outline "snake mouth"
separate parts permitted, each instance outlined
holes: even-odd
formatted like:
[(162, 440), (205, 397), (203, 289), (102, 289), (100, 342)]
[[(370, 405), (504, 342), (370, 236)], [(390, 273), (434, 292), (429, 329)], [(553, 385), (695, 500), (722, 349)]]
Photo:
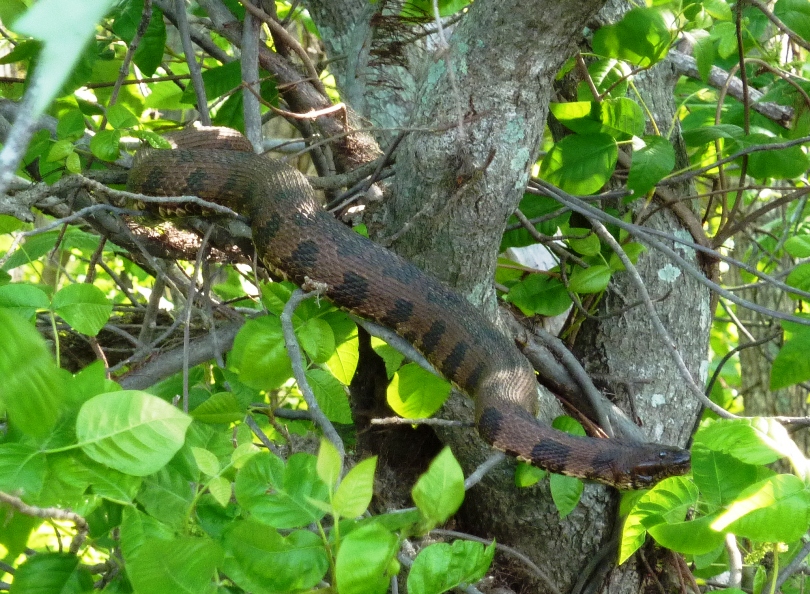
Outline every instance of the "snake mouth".
[(650, 488), (663, 479), (688, 473), (691, 468), (691, 455), (689, 451), (678, 448), (662, 447), (655, 456), (645, 461), (640, 461), (634, 466), (631, 481), (634, 488)]

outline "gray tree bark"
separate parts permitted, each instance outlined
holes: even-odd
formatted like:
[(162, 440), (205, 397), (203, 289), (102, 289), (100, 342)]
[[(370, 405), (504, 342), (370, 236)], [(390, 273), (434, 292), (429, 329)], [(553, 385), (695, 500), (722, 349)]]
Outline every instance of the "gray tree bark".
[[(308, 0), (307, 4), (327, 46), (342, 96), (361, 117), (384, 128), (408, 126), (411, 130), (397, 153), (397, 174), (386, 199), (368, 222), (375, 238), (468, 296), (472, 303), (495, 316), (496, 302), (492, 279), (504, 224), (519, 202), (540, 147), (555, 75), (581, 42), (584, 28), (602, 6), (602, 0), (533, 2), (476, 0), (448, 35), (447, 47), (435, 35), (399, 49), (395, 41), (409, 37), (406, 25), (397, 30), (392, 14), (375, 12), (381, 7), (363, 0)], [(547, 582), (521, 565), (508, 566), (526, 592), (550, 591), (548, 580), (560, 591), (636, 592), (645, 571), (634, 559), (605, 579), (616, 554), (584, 571), (609, 541), (615, 523), (616, 493), (598, 485), (587, 485), (580, 505), (562, 521), (551, 499), (547, 481), (526, 490), (514, 487), (511, 463), (504, 463), (489, 473), (484, 481), (469, 491), (460, 519), (466, 528), (517, 548), (529, 556), (547, 576)], [(590, 370), (623, 380), (643, 379), (645, 383), (631, 383), (636, 409), (651, 440), (684, 445), (691, 431), (698, 405), (685, 393), (674, 365), (655, 336), (645, 312), (637, 308), (620, 317), (585, 326), (575, 346)], [(674, 282), (662, 281), (659, 272), (668, 264), (660, 254), (647, 253), (638, 266), (653, 297), (672, 291), (668, 299), (656, 305), (694, 375), (704, 371), (710, 318), (707, 294), (683, 273)], [(668, 130), (672, 115), (670, 71), (655, 69), (644, 80), (644, 97), (662, 129)], [(441, 433), (468, 472), (486, 457), (489, 450), (466, 429)], [(603, 305), (609, 311), (636, 300), (635, 290), (621, 273), (614, 278)], [(471, 419), (473, 405), (464, 399), (451, 399), (443, 415)], [(679, 221), (664, 210), (649, 223), (660, 229), (683, 234)]]

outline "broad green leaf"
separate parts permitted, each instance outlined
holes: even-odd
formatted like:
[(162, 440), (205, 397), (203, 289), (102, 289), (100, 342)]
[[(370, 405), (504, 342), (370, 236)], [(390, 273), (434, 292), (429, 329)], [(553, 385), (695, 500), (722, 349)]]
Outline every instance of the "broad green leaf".
[(692, 129), (685, 130), (682, 134), (683, 139), (687, 146), (694, 147), (699, 147), (710, 143), (717, 139), (740, 140), (745, 136), (743, 129), (738, 126), (730, 124), (717, 124), (719, 125), (702, 126)]
[(292, 370), (285, 346), (279, 318), (269, 315), (248, 322), (241, 328), (235, 339), (231, 355), (228, 359), (228, 368), (238, 373), (240, 381), (250, 387), (261, 390), (270, 390), (278, 388), (292, 376)]
[(810, 340), (810, 330), (805, 329), (795, 333), (784, 342), (772, 364), (771, 370), (770, 389), (775, 390), (806, 381), (810, 378)]
[(810, 257), (810, 235), (799, 235), (788, 238), (784, 245), (785, 251), (790, 255), (796, 258), (803, 258)]
[(95, 461), (125, 473), (140, 476), (151, 474), (163, 467), (171, 459), (184, 443), (186, 430), (191, 422), (191, 418), (159, 398), (140, 391), (126, 390), (98, 395), (87, 401), (80, 409), (76, 424), (76, 430), (78, 441), (85, 453)]
[(316, 585), (325, 575), (329, 567), (328, 558), (323, 543), (316, 533), (298, 529), (283, 537), (274, 529), (253, 520), (233, 522), (226, 530), (223, 544), (225, 551), (223, 571), (240, 587), (255, 594), (283, 594), (308, 590)]
[(515, 472), (515, 485), (519, 487), (530, 487), (537, 483), (548, 474), (548, 471), (544, 470), (523, 462), (519, 462)]
[(757, 481), (757, 466), (744, 463), (729, 454), (709, 449), (699, 443), (692, 447), (692, 472), (695, 483), (699, 488), (702, 495), (709, 502), (716, 505), (727, 505), (737, 497), (741, 491)]
[(713, 530), (711, 526), (717, 515), (702, 516), (695, 520), (681, 522), (657, 524), (649, 528), (650, 535), (663, 547), (682, 553), (696, 555), (705, 554), (723, 545), (725, 537), (724, 533)]
[(635, 8), (624, 15), (619, 23), (602, 27), (594, 33), (593, 44), (594, 52), (600, 55), (625, 60), (640, 67), (649, 67), (665, 57), (671, 42), (672, 37), (660, 12), (652, 8)]
[[(166, 30), (162, 12), (158, 7), (153, 5), (151, 18), (147, 29), (143, 35), (132, 59), (145, 76), (152, 76), (162, 60), (166, 41)], [(143, 0), (130, 0), (116, 17), (113, 26), (113, 32), (128, 43), (132, 41), (140, 22), (143, 9)]]
[(550, 486), (552, 498), (560, 516), (560, 518), (564, 518), (572, 512), (576, 507), (581, 497), (584, 487), (582, 481), (575, 477), (552, 473), (550, 476)]
[(458, 510), (464, 498), (464, 476), (461, 468), (449, 448), (445, 447), (431, 463), (427, 472), (420, 477), (412, 490), (412, 497), (423, 516), (429, 524), (434, 525), (442, 524)]
[(321, 438), (320, 446), (316, 463), (316, 469), (319, 477), (329, 488), (331, 492), (337, 483), (342, 471), (342, 461), (339, 453), (334, 445), (327, 438)]
[(783, 426), (773, 419), (755, 417), (741, 419), (719, 420), (701, 428), (695, 435), (694, 442), (712, 450), (727, 453), (748, 464), (757, 465), (769, 464), (785, 456), (789, 457), (798, 472), (805, 472), (805, 459)]
[(804, 291), (810, 291), (810, 263), (802, 263), (793, 268), (786, 279), (786, 283), (788, 285)]
[(377, 523), (371, 523), (356, 529), (345, 536), (337, 553), (335, 574), (338, 594), (383, 594), (388, 591), (391, 575), (395, 574), (398, 567), (394, 560), (398, 545), (398, 538)]
[(120, 152), (119, 147), (121, 139), (121, 132), (118, 130), (100, 130), (93, 137), (90, 142), (90, 149), (93, 155), (103, 161), (107, 161), (111, 162), (116, 160), (119, 156)]
[(653, 188), (665, 176), (672, 171), (675, 165), (675, 152), (673, 146), (667, 139), (657, 136), (644, 136), (638, 144), (634, 141), (634, 150), (632, 156), (632, 161), (626, 186), (639, 196), (643, 196)]
[(348, 472), (340, 484), (333, 500), (333, 505), (336, 515), (347, 518), (354, 518), (362, 515), (367, 510), (373, 495), (374, 476), (377, 458), (371, 457), (360, 462)]
[(48, 253), (54, 248), (58, 239), (58, 234), (54, 232), (46, 232), (35, 236), (27, 237), (24, 243), (11, 256), (2, 266), (2, 270), (9, 271), (14, 269), (24, 264), (35, 261), (39, 258)]
[(599, 114), (603, 125), (601, 131), (609, 134), (617, 140), (625, 140), (643, 135), (645, 128), (645, 118), (642, 109), (638, 103), (625, 97), (620, 97), (613, 99), (607, 99), (599, 104), (600, 109)]
[(47, 471), (46, 457), (36, 448), (19, 443), (1, 443), (0, 448), (0, 491), (19, 493), (27, 502), (37, 498), (42, 491)]
[(343, 424), (352, 424), (352, 419), (346, 387), (327, 371), (322, 369), (309, 369), (305, 375), (308, 382), (322, 411), (330, 421)]
[(54, 311), (59, 315), (72, 327), (79, 332), (91, 336), (96, 336), (108, 321), (112, 311), (112, 304), (100, 289), (93, 285), (82, 283), (75, 283), (64, 287), (54, 295), (52, 305)]
[(116, 103), (108, 108), (107, 112), (108, 122), (112, 127), (117, 129), (126, 128), (130, 128), (138, 126), (139, 122), (137, 118), (130, 110), (127, 106), (122, 103)]
[(552, 317), (564, 313), (573, 304), (563, 282), (557, 278), (542, 274), (530, 274), (526, 278), (512, 286), (509, 292), (504, 296), (504, 300), (513, 303), (526, 315), (532, 315), (537, 314)]
[[(71, 455), (67, 456), (74, 460), (76, 464), (80, 466), (83, 476), (92, 487), (93, 493), (108, 500), (124, 505), (132, 503), (142, 483), (141, 478), (119, 472), (96, 462), (82, 455)], [(53, 457), (49, 455), (49, 464), (53, 472), (54, 465)], [(61, 477), (64, 473), (57, 472)]]
[(30, 436), (41, 437), (48, 435), (54, 426), (60, 413), (61, 402), (59, 385), (60, 375), (51, 355), (42, 338), (33, 326), (16, 315), (0, 309), (0, 376), (3, 380), (0, 384), (0, 404), (5, 404), (10, 425)]
[(349, 385), (354, 375), (359, 357), (358, 352), (357, 325), (342, 312), (334, 312), (334, 314), (327, 314), (323, 317), (331, 326), (335, 339), (336, 345), (333, 353), (323, 365), (343, 384)]
[[(772, 178), (777, 179), (789, 179), (799, 176), (810, 167), (810, 160), (800, 145), (787, 148), (754, 152), (748, 155), (748, 175), (758, 179)], [(761, 134), (753, 134), (746, 138), (748, 144), (768, 144), (782, 140)]]
[(218, 545), (208, 538), (192, 537), (179, 537), (170, 541), (158, 540), (140, 549), (128, 562), (126, 567), (127, 575), (137, 593), (166, 594), (188, 593), (213, 594), (215, 588), (212, 582), (216, 568), (221, 562), (223, 554)]
[(43, 290), (36, 286), (24, 283), (13, 283), (0, 286), (0, 309), (4, 309), (8, 311), (13, 311), (26, 320), (30, 320), (37, 310), (49, 309), (50, 305), (50, 301), (47, 294)]
[(197, 447), (191, 447), (191, 451), (198, 468), (204, 474), (208, 476), (215, 476), (219, 474), (220, 470), (220, 465), (219, 461), (214, 453), (205, 449)]
[[(519, 206), (520, 211), (530, 220), (546, 216), (561, 210), (560, 204), (555, 200), (549, 197), (526, 193), (521, 200)], [(504, 234), (500, 246), (499, 252), (504, 252), (511, 247), (521, 247), (535, 244), (536, 240), (531, 235), (521, 224), (516, 228), (507, 230)], [(546, 235), (553, 235), (559, 226), (567, 222), (571, 213), (562, 208), (562, 212), (553, 218), (534, 224), (535, 229)], [(517, 226), (518, 220), (513, 214), (507, 223), (511, 226)]]
[(36, 70), (40, 85), (37, 89), (36, 98), (31, 107), (34, 116), (40, 114), (60, 91), (63, 84), (73, 72), (74, 66), (81, 56), (86, 45), (92, 38), (97, 24), (112, 4), (112, 0), (88, 0), (80, 2), (67, 2), (63, 0), (39, 0), (27, 12), (14, 22), (13, 29), (19, 33), (29, 35), (44, 42), (44, 47), (39, 57)]
[(231, 392), (219, 392), (212, 395), (201, 404), (190, 412), (190, 416), (196, 420), (203, 423), (216, 424), (228, 424), (239, 421), (245, 417), (246, 411), (246, 407), (241, 404), (236, 396)]
[(569, 278), (569, 288), (572, 292), (579, 293), (597, 293), (606, 289), (611, 277), (611, 271), (608, 266), (600, 265), (595, 265), (586, 269), (580, 268), (575, 269)]
[(225, 478), (220, 476), (215, 476), (208, 483), (208, 488), (210, 493), (220, 506), (226, 507), (230, 501), (232, 493), (231, 482)]
[(620, 564), (627, 560), (644, 542), (647, 530), (653, 526), (664, 523), (673, 523), (683, 521), (689, 509), (697, 502), (698, 491), (694, 484), (684, 477), (671, 477), (660, 482), (648, 492), (638, 496), (628, 514), (622, 532), (619, 559)]
[(55, 162), (62, 161), (75, 152), (75, 148), (72, 141), (68, 140), (59, 140), (52, 145), (48, 155), (47, 162)]
[(136, 498), (148, 514), (168, 526), (179, 531), (183, 528), (188, 511), (193, 499), (194, 484), (178, 472), (166, 466), (155, 473), (143, 479), (143, 485)]
[[(631, 263), (636, 264), (638, 261), (639, 257), (646, 249), (644, 245), (636, 242), (631, 242), (621, 246), (626, 256), (630, 259)], [(609, 267), (611, 272), (624, 271), (625, 267), (624, 264), (616, 253), (612, 253), (609, 259)]]
[(794, 475), (777, 475), (766, 479), (744, 490), (725, 512), (721, 513), (711, 525), (712, 529), (719, 531), (728, 530), (740, 536), (763, 542), (793, 542), (802, 536), (807, 530), (810, 523), (810, 495), (803, 481)]
[(171, 541), (174, 537), (174, 533), (169, 527), (163, 524), (153, 517), (140, 511), (134, 506), (128, 506), (123, 509), (120, 533), (121, 552), (127, 564), (138, 555), (139, 551), (144, 547), (148, 547), (158, 541)]
[(82, 137), (85, 131), (85, 125), (84, 114), (78, 109), (71, 109), (61, 115), (57, 123), (57, 138), (75, 141)]
[[(242, 81), (241, 76), (241, 67), (239, 61), (236, 60), (227, 64), (210, 68), (203, 72), (202, 76), (206, 95), (209, 101), (222, 96), (230, 91), (239, 87)], [(196, 104), (196, 96), (193, 88), (187, 87), (180, 100), (183, 103), (192, 104)]]
[(601, 246), (599, 238), (592, 230), (584, 228), (577, 228), (573, 227), (568, 230), (569, 237), (566, 241), (571, 248), (578, 253), (585, 256), (592, 256), (597, 255), (600, 251)]
[(450, 392), (450, 384), (444, 380), (426, 371), (414, 363), (408, 363), (400, 368), (395, 374), (387, 389), (387, 400), (390, 407), (399, 415), (404, 418), (423, 418), (431, 416), (440, 408), (447, 398)]
[(248, 510), (255, 519), (269, 526), (280, 529), (298, 528), (320, 520), (325, 515), (321, 504), (328, 504), (328, 488), (317, 475), (315, 456), (301, 453), (292, 455), (286, 465), (278, 458), (268, 453), (261, 453), (252, 456), (237, 474), (234, 489), (237, 501)]
[(810, 40), (810, 5), (803, 0), (778, 0), (773, 7), (774, 14), (788, 26), (793, 31), (802, 37), (805, 41)]
[(591, 194), (601, 189), (611, 176), (617, 163), (618, 151), (615, 140), (607, 134), (580, 135), (576, 134), (564, 138), (553, 145), (542, 161), (539, 175), (545, 180), (572, 194)]
[(296, 328), (296, 335), (301, 346), (313, 361), (320, 363), (327, 361), (335, 353), (335, 337), (331, 327), (326, 321), (320, 318), (309, 318), (301, 325)]
[(460, 540), (456, 540), (452, 544), (438, 543), (430, 545), (419, 552), (410, 570), (407, 581), (408, 594), (439, 594), (460, 586), (474, 584), (484, 577), (494, 557), (495, 549), (494, 543), (486, 547), (480, 543)]
[(93, 581), (89, 571), (79, 566), (79, 558), (75, 555), (66, 553), (46, 552), (40, 552), (30, 557), (16, 569), (13, 581), (9, 590), (9, 594), (81, 594), (92, 591)]

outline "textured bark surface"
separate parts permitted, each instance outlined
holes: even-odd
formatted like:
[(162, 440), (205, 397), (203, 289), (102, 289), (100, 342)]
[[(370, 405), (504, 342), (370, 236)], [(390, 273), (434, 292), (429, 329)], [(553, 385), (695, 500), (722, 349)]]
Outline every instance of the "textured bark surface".
[[(449, 48), (438, 47), (434, 37), (402, 55), (397, 64), (375, 62), (368, 49), (386, 45), (374, 36), (390, 33), (371, 12), (378, 7), (360, 0), (309, 0), (307, 4), (324, 37), (331, 55), (344, 58), (335, 67), (341, 94), (361, 116), (373, 123), (414, 127), (397, 152), (397, 173), (386, 200), (368, 221), (374, 237), (467, 295), (473, 303), (494, 314), (495, 300), (492, 278), (504, 224), (522, 196), (531, 165), (536, 161), (556, 73), (582, 40), (582, 32), (603, 2), (554, 1), (542, 3), (477, 0), (449, 34)], [(615, 492), (597, 485), (587, 485), (580, 505), (561, 521), (545, 482), (528, 490), (514, 487), (512, 462), (504, 462), (470, 491), (458, 519), (462, 529), (496, 539), (529, 555), (559, 590), (635, 592), (642, 581), (639, 563), (632, 560), (605, 580), (616, 556), (585, 571), (611, 536), (617, 499)], [(646, 434), (665, 443), (686, 443), (698, 405), (685, 394), (671, 359), (660, 347), (644, 311), (639, 309), (582, 330), (576, 346), (591, 370), (629, 380), (650, 380), (634, 386), (634, 399)], [(639, 264), (651, 295), (672, 294), (656, 307), (696, 377), (704, 368), (710, 318), (707, 293), (681, 273), (672, 283), (660, 277), (668, 263), (658, 254), (647, 254)], [(662, 131), (672, 122), (671, 72), (655, 69), (645, 78), (643, 94)], [(468, 473), (491, 452), (469, 429), (440, 432)], [(520, 564), (507, 564), (504, 583), (524, 592), (549, 592), (547, 584)], [(611, 310), (637, 299), (623, 274), (616, 277), (604, 305)], [(441, 416), (471, 420), (473, 405), (468, 399), (453, 397)], [(682, 234), (679, 222), (666, 211), (653, 217), (655, 227)], [(385, 99), (400, 75), (400, 91)]]

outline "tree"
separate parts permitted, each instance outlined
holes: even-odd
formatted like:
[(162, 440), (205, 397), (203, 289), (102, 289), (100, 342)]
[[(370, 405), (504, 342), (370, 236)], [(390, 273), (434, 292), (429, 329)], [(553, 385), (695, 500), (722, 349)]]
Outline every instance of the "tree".
[[(805, 458), (782, 424), (806, 425), (779, 406), (780, 418), (718, 419), (769, 410), (768, 399), (789, 389), (800, 403), (810, 380), (806, 302), (810, 294), (810, 235), (806, 206), (809, 85), (805, 82), (810, 10), (805, 2), (660, 2), (634, 8), (621, 2), (415, 1), (313, 0), (303, 3), (201, 0), (193, 6), (161, 0), (14, 2), (0, 7), (9, 72), (0, 98), (0, 250), (0, 407), (6, 419), (0, 440), (3, 570), (15, 591), (107, 591), (384, 592), (397, 580), (411, 592), (439, 592), (487, 579), (516, 591), (619, 591), (697, 589), (696, 578), (714, 579), (729, 570), (729, 587), (801, 589), (797, 568), (808, 552), (800, 540), (810, 525)], [(540, 383), (563, 399), (569, 416), (554, 421), (561, 429), (692, 446), (693, 474), (666, 479), (650, 491), (624, 492), (502, 461), (484, 472), (491, 451), (465, 423), (436, 424), (444, 450), (427, 425), (404, 433), (368, 425), (367, 417), (382, 404), (407, 418), (472, 419), (471, 403), (429, 374), (322, 300), (308, 299), (257, 265), (245, 221), (195, 197), (173, 201), (194, 215), (165, 222), (160, 206), (120, 191), (137, 145), (163, 146), (162, 133), (193, 119), (240, 129), (256, 147), (270, 136), (293, 136), (299, 164), (335, 215), (456, 289), (510, 333), (537, 370)], [(545, 244), (556, 259), (547, 271), (499, 257), (506, 249)], [(537, 327), (535, 320), (568, 312), (559, 340)], [(541, 417), (550, 423), (563, 409), (544, 391)], [(465, 493), (463, 480), (477, 469), (485, 476)], [(767, 466), (781, 458), (791, 463), (777, 472)], [(440, 528), (453, 516), (459, 532)], [(382, 339), (408, 351), (390, 332)]]

